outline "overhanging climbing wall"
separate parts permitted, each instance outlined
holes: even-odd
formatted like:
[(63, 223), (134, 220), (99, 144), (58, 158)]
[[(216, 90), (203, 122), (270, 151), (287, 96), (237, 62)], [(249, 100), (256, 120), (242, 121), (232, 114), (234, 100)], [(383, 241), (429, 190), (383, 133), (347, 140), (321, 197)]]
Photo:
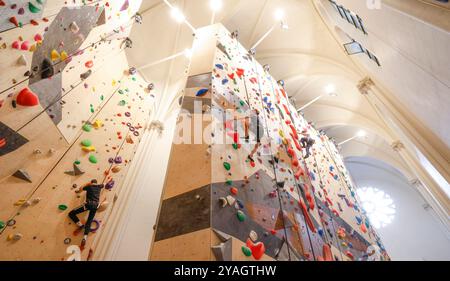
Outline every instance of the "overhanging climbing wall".
[[(334, 146), (325, 135), (321, 135), (296, 112), (283, 88), (220, 24), (201, 29), (197, 32), (191, 64), (175, 138), (184, 142), (173, 144), (163, 194), (151, 255), (152, 260), (369, 260), (389, 259), (366, 216), (362, 213), (346, 170)], [(308, 156), (301, 139), (308, 136), (315, 141)], [(249, 116), (249, 139), (245, 139), (245, 118)], [(255, 150), (258, 127), (255, 122), (259, 123), (261, 143)], [(256, 110), (260, 114), (255, 118)]]
[[(58, 0), (13, 1), (3, 0), (4, 5), (0, 6), (0, 227), (0, 260), (86, 260), (95, 249), (95, 239), (107, 222), (107, 216), (113, 205), (115, 196), (119, 191), (148, 119), (152, 101), (152, 96), (145, 81), (129, 66), (125, 56), (126, 39), (135, 20), (134, 16), (142, 0), (100, 1), (76, 0), (72, 1)], [(74, 232), (77, 228), (67, 216), (70, 210), (84, 202), (84, 195), (75, 193), (75, 189), (94, 178), (107, 185), (101, 196), (102, 204), (93, 224), (93, 232), (83, 250), (79, 248), (82, 235)], [(86, 212), (80, 218), (85, 219)]]

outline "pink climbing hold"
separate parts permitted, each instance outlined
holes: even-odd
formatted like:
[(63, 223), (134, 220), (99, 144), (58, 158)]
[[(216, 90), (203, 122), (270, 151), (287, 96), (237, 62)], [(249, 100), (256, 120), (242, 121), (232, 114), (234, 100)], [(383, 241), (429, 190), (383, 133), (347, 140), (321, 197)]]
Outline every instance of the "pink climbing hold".
[(34, 36), (34, 40), (38, 42), (38, 41), (42, 41), (43, 39), (41, 35), (39, 34), (37, 34)]
[(19, 49), (20, 47), (20, 45), (18, 41), (14, 41), (11, 46), (11, 47), (15, 49)]
[(20, 47), (21, 49), (22, 50), (26, 51), (29, 50), (29, 43), (28, 41), (24, 41), (24, 43), (23, 41)]

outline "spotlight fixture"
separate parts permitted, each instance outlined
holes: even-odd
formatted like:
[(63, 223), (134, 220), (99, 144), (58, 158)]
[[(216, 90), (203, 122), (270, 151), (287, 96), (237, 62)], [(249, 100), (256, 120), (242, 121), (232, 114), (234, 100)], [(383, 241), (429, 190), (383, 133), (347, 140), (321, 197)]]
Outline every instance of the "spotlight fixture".
[(221, 0), (210, 0), (210, 8), (215, 12), (219, 11), (222, 7), (223, 5), (223, 1)]
[(279, 21), (283, 20), (284, 18), (284, 11), (282, 9), (278, 9), (275, 11), (275, 15), (274, 15), (276, 20)]
[(184, 52), (185, 57), (187, 58), (191, 58), (192, 56), (192, 50), (190, 49), (185, 49)]
[(176, 7), (173, 7), (171, 10), (171, 14), (174, 19), (179, 23), (181, 23), (185, 21), (185, 17), (183, 13)]

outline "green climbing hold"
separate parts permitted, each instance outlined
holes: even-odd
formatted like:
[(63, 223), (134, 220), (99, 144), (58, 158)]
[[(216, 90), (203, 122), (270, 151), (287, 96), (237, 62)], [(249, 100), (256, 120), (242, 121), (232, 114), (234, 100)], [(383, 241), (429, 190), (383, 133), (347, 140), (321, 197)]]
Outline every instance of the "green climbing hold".
[(242, 251), (244, 254), (244, 255), (248, 257), (252, 255), (252, 253), (251, 249), (246, 246), (242, 246)]
[(35, 1), (42, 5), (43, 4), (44, 4), (43, 0), (37, 0)]
[(104, 99), (104, 95), (101, 95), (100, 98), (101, 101), (105, 100)]
[(63, 211), (67, 209), (68, 207), (66, 205), (62, 204), (58, 206), (58, 209)]
[(5, 227), (5, 223), (2, 221), (0, 221), (0, 229), (3, 229)]
[(92, 145), (92, 141), (88, 139), (84, 139), (86, 140), (82, 140), (81, 144), (86, 147), (88, 147)]
[(232, 180), (227, 180), (226, 183), (228, 185), (232, 185), (233, 184)]
[(118, 93), (122, 95), (123, 94), (124, 94), (123, 90), (119, 89), (118, 92)]
[(28, 7), (31, 13), (39, 13), (40, 11), (40, 9), (36, 6), (30, 2), (28, 3)]
[(82, 162), (78, 160), (77, 160), (73, 162), (75, 163), (74, 164), (78, 165)]
[(136, 81), (136, 78), (134, 77), (131, 78), (133, 79), (131, 80)]
[(238, 210), (237, 213), (237, 217), (240, 222), (242, 222), (246, 219), (246, 215), (240, 210)]
[(224, 162), (223, 164), (224, 168), (228, 171), (231, 169), (231, 165), (227, 162)]
[(92, 126), (89, 124), (84, 124), (82, 128), (84, 131), (89, 132), (92, 130)]
[(89, 161), (94, 164), (96, 164), (98, 161), (96, 157), (94, 156), (96, 155), (90, 155), (89, 157)]
[(117, 105), (122, 106), (126, 105), (126, 101), (124, 100), (119, 101), (119, 104)]
[(238, 144), (237, 143), (233, 143), (232, 145), (235, 150), (239, 149), (238, 148)]

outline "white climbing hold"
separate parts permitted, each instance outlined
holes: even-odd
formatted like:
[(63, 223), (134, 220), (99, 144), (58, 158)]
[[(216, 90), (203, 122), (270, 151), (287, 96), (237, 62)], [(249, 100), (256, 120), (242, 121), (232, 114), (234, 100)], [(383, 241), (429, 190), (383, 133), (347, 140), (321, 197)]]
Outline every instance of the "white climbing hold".
[(258, 236), (256, 232), (252, 230), (251, 230), (249, 234), (250, 239), (254, 242), (256, 242), (258, 240)]
[(229, 205), (232, 206), (234, 205), (232, 204), (234, 204), (236, 200), (233, 196), (229, 195), (226, 197), (226, 198), (228, 202)]
[(226, 198), (222, 197), (221, 198), (220, 196), (219, 201), (221, 204), (221, 206), (222, 208), (227, 206), (228, 202)]
[(18, 66), (19, 65), (26, 66), (28, 63), (24, 55), (22, 55), (24, 54), (20, 55), (17, 61)]

